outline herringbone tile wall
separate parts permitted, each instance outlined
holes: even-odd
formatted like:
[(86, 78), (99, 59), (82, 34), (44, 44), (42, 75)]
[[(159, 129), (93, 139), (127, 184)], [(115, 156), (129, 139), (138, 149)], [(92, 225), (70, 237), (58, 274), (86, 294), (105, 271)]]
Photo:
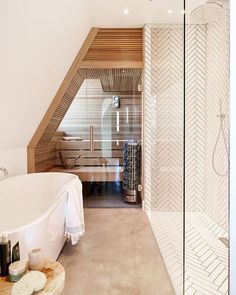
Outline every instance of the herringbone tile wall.
[[(183, 27), (176, 25), (164, 26), (146, 25), (145, 30), (145, 102), (144, 119), (145, 125), (144, 129), (145, 167), (145, 198), (147, 210), (174, 211), (182, 211), (183, 205), (183, 191), (182, 187), (183, 161), (183, 66), (184, 59), (183, 52)], [(206, 43), (206, 29), (204, 25), (188, 25), (186, 31), (186, 150), (186, 211), (204, 211), (204, 185), (205, 135), (205, 97), (206, 81), (205, 77), (206, 67), (205, 47)]]
[(205, 111), (206, 83), (205, 72), (206, 74), (206, 29), (205, 25), (189, 25), (186, 29), (186, 94), (185, 98), (186, 104), (186, 115), (185, 119), (186, 133), (186, 157), (185, 161), (186, 165), (186, 180), (185, 184), (186, 192), (186, 203), (185, 205), (186, 211), (196, 212), (200, 212), (204, 211), (204, 189), (205, 169), (204, 165), (205, 155), (205, 120), (206, 116)]
[(145, 173), (145, 201), (147, 210), (162, 211), (182, 211), (183, 205), (182, 175), (183, 173), (183, 109), (183, 27), (174, 25), (164, 26), (146, 25), (145, 30), (145, 76), (144, 123), (144, 151), (145, 157), (144, 161), (145, 165), (144, 169)]

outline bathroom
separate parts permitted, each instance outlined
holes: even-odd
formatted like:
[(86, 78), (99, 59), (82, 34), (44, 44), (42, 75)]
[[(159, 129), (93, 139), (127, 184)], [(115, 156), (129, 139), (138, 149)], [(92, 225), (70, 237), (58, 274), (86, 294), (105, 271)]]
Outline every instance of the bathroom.
[[(0, 53), (1, 70), (0, 123), (2, 137), (0, 143), (0, 193), (1, 207), (0, 236), (8, 233), (12, 248), (19, 242), (21, 258), (30, 262), (33, 249), (40, 249), (60, 273), (58, 292), (49, 294), (102, 294), (188, 295), (199, 294), (235, 294), (236, 290), (233, 279), (234, 271), (234, 199), (233, 174), (235, 142), (233, 128), (235, 127), (233, 94), (235, 90), (233, 83), (234, 72), (233, 41), (235, 4), (227, 0), (139, 0), (108, 1), (103, 0), (59, 1), (12, 1), (2, 0), (0, 12), (0, 33), (4, 42)], [(10, 288), (16, 288), (2, 276), (0, 280), (0, 294), (10, 294)], [(76, 214), (80, 220), (75, 233), (72, 224)], [(127, 155), (130, 147), (132, 155)]]

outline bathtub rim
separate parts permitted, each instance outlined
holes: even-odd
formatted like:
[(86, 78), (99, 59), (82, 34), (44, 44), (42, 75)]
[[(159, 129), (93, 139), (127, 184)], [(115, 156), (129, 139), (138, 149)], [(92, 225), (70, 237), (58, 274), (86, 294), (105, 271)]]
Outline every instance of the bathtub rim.
[[(58, 196), (57, 197), (54, 203), (50, 205), (48, 209), (37, 218), (31, 222), (26, 224), (22, 226), (16, 227), (14, 229), (10, 230), (6, 230), (2, 231), (2, 233), (6, 232), (9, 235), (19, 232), (35, 225), (39, 223), (52, 213), (56, 208), (61, 201), (61, 200), (66, 193), (65, 191), (62, 191), (64, 186), (67, 184), (65, 183), (58, 191), (57, 195), (54, 197)], [(69, 175), (72, 177), (71, 178), (68, 182), (73, 179), (77, 179), (80, 181), (81, 181), (77, 175), (71, 173), (51, 172), (43, 172), (39, 173), (35, 173), (23, 174), (10, 177), (7, 177), (7, 179), (4, 179), (0, 181), (0, 183), (8, 180), (25, 176), (38, 175), (44, 175), (48, 174), (53, 175)]]

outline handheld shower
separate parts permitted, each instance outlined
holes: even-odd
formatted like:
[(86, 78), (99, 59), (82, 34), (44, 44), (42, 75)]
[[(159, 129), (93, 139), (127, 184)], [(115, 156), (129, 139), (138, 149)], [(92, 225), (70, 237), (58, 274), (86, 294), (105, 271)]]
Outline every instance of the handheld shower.
[(217, 175), (221, 177), (229, 175), (228, 174), (228, 170), (224, 172), (219, 171), (217, 167), (216, 166), (216, 154), (217, 146), (219, 145), (220, 141), (221, 134), (222, 134), (223, 142), (224, 147), (226, 151), (227, 160), (229, 160), (229, 152), (228, 150), (226, 137), (224, 129), (223, 122), (225, 118), (225, 114), (223, 114), (222, 109), (222, 100), (219, 101), (220, 112), (218, 116), (216, 116), (220, 118), (220, 123), (219, 130), (216, 142), (214, 148), (212, 156), (212, 165), (213, 169)]

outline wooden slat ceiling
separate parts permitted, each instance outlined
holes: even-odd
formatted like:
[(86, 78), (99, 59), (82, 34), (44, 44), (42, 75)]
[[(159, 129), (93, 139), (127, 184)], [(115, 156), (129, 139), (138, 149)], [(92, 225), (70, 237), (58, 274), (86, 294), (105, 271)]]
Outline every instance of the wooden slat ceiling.
[(88, 79), (100, 79), (102, 86), (104, 92), (138, 92), (138, 85), (142, 83), (142, 70), (140, 69), (87, 69), (86, 71), (85, 78)]
[(100, 75), (100, 79), (103, 89), (104, 92), (137, 92), (138, 90), (138, 85), (141, 84), (142, 76), (142, 71), (139, 69), (108, 69), (110, 70), (105, 70), (101, 71)]
[(99, 29), (99, 30), (95, 38), (84, 59), (84, 61), (131, 61), (142, 62), (142, 28), (138, 28), (136, 29)]

